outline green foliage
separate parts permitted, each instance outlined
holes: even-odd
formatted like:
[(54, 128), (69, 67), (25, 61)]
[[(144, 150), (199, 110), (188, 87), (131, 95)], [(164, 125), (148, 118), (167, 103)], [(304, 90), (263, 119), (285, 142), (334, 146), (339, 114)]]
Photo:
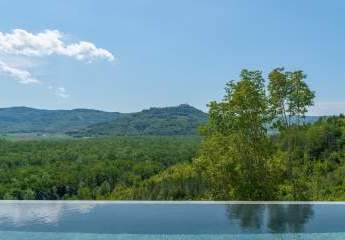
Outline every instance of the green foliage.
[(305, 114), (308, 110), (308, 106), (309, 107), (313, 105), (313, 100), (315, 96), (314, 92), (311, 91), (308, 86), (305, 82), (304, 80), (307, 76), (302, 72), (304, 71), (296, 71), (294, 72), (287, 72), (287, 78), (290, 84), (290, 91), (288, 97), (288, 111), (290, 114), (290, 116), (296, 116), (297, 118), (297, 124), (299, 124), (301, 120), (301, 118), (304, 118)]
[(204, 168), (206, 177), (210, 180), (211, 196), (216, 199), (231, 199), (246, 200), (269, 199), (274, 198), (270, 171), (269, 167), (270, 163), (270, 142), (267, 133), (266, 127), (270, 121), (268, 114), (268, 107), (262, 75), (260, 71), (253, 71), (243, 70), (240, 76), (240, 80), (236, 82), (232, 81), (227, 84), (226, 89), (226, 94), (223, 101), (219, 102), (210, 102), (209, 121), (206, 127), (205, 136), (200, 155), (196, 163)]
[[(344, 147), (345, 141), (345, 120), (343, 116), (332, 117), (321, 119), (313, 125), (309, 125), (302, 128), (297, 128), (291, 129), (278, 136), (275, 140), (275, 145), (278, 152), (285, 153), (284, 157), (286, 168), (280, 173), (283, 180), (281, 198), (289, 200), (331, 200), (344, 199), (344, 194), (345, 186), (342, 174), (345, 165), (344, 157), (345, 151)], [(289, 147), (289, 143), (293, 141), (294, 145), (293, 152)]]
[[(303, 81), (304, 76), (301, 71), (284, 73), (282, 69), (276, 69), (270, 75), (269, 95), (265, 94), (263, 80), (260, 72), (243, 70), (239, 81), (227, 83), (225, 98), (220, 102), (210, 102), (209, 122), (201, 128), (201, 132), (204, 137), (198, 154), (191, 163), (182, 164), (169, 168), (145, 181), (136, 188), (127, 190), (133, 199), (198, 199), (221, 200), (345, 200), (345, 194), (345, 157), (344, 145), (345, 141), (345, 116), (322, 118), (316, 122), (300, 124), (300, 120), (306, 112), (307, 107), (311, 105), (314, 94)], [(279, 127), (280, 131), (273, 135), (268, 135), (266, 127), (271, 119), (277, 119), (282, 117), (283, 121)], [(286, 83), (290, 89), (285, 93), (282, 88)], [(286, 125), (284, 125), (284, 114), (286, 114)], [(287, 83), (283, 81), (292, 81)]]
[[(239, 144), (228, 137), (214, 136), (208, 137), (203, 141), (201, 151), (192, 163), (177, 164), (145, 180), (136, 187), (126, 189), (127, 194), (124, 199), (179, 200), (246, 200), (253, 199), (253, 194), (258, 194), (256, 199), (263, 200), (336, 200), (341, 201), (345, 200), (345, 116), (322, 118), (318, 122), (298, 128), (292, 128), (279, 135), (270, 136), (270, 140), (273, 148), (270, 154), (271, 158), (267, 163), (268, 175), (256, 176), (248, 176), (261, 169), (252, 169), (247, 172), (238, 167), (239, 163), (232, 161), (233, 157), (229, 156), (229, 147), (237, 145), (239, 149), (244, 146)], [(292, 138), (295, 139), (296, 145), (294, 151), (290, 152), (288, 145)], [(250, 188), (249, 182), (259, 189)], [(236, 155), (241, 151), (237, 150)]]
[(131, 197), (132, 199), (153, 200), (188, 200), (203, 199), (207, 198), (203, 195), (205, 188), (206, 181), (202, 178), (201, 174), (196, 170), (192, 164), (188, 163), (182, 163), (171, 167), (164, 171), (143, 182), (138, 188), (136, 188)]
[(88, 140), (34, 141), (13, 141), (0, 140), (0, 199), (100, 199), (123, 198), (124, 194), (123, 190), (140, 184), (143, 180), (148, 179), (171, 166), (179, 163), (190, 162), (198, 147), (200, 140), (196, 137), (189, 137), (120, 137)]
[(269, 79), (268, 89), (269, 95), (269, 99), (270, 109), (271, 113), (274, 118), (278, 116), (277, 122), (275, 122), (277, 128), (283, 126), (288, 127), (290, 123), (287, 110), (288, 98), (290, 91), (290, 86), (289, 82), (287, 78), (287, 74), (285, 73), (283, 68), (278, 68), (270, 72), (268, 77)]
[(272, 119), (275, 119), (275, 127), (282, 129), (290, 127), (293, 123), (299, 125), (305, 117), (305, 113), (308, 111), (308, 107), (312, 106), (315, 93), (310, 90), (308, 86), (304, 80), (306, 76), (303, 71), (285, 72), (283, 68), (277, 68), (270, 72), (268, 77), (269, 81), (268, 87), (270, 108)]

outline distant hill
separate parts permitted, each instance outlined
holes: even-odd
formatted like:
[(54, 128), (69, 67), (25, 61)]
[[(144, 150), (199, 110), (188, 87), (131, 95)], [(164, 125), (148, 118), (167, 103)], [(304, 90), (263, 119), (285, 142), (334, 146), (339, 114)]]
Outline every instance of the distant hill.
[(61, 133), (75, 130), (87, 127), (87, 126), (98, 123), (111, 121), (117, 118), (121, 114), (88, 109), (60, 110), (44, 110), (25, 107), (11, 107), (9, 108), (0, 108), (0, 133), (4, 134), (7, 133)]
[(104, 123), (100, 123), (92, 125), (84, 129), (75, 131), (70, 131), (69, 134), (78, 137), (95, 136), (118, 135), (189, 135), (193, 135), (197, 133), (197, 127), (202, 123), (207, 122), (207, 114), (187, 104), (184, 104), (174, 107), (152, 108), (135, 113), (121, 114), (119, 117), (112, 121)]

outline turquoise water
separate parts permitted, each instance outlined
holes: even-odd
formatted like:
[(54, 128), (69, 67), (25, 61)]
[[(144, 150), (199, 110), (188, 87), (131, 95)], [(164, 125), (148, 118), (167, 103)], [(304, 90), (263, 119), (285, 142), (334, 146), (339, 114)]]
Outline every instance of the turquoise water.
[(178, 235), (152, 235), (144, 234), (140, 235), (136, 234), (97, 234), (75, 233), (44, 233), (22, 232), (0, 232), (0, 239), (3, 240), (51, 240), (326, 240), (345, 240), (345, 233), (321, 233), (277, 234), (223, 234), (185, 235), (182, 234)]
[(323, 239), (332, 240), (345, 239), (345, 204), (253, 204), (231, 204), (197, 203), (193, 204), (185, 203), (150, 203), (82, 202), (8, 201), (0, 202), (0, 240), (60, 240), (64, 239), (81, 240), (123, 240), (220, 240), (231, 239), (245, 240), (249, 239), (268, 240), (279, 239), (283, 240), (300, 239)]

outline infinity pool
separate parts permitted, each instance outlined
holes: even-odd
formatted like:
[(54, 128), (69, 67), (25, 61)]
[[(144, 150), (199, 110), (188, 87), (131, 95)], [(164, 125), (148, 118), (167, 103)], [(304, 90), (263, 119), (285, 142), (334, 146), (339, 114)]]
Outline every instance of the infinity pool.
[(345, 239), (345, 204), (340, 203), (334, 204), (300, 203), (244, 203), (170, 202), (166, 203), (158, 202), (80, 202), (10, 201), (0, 201), (0, 240), (20, 240), (24, 239), (53, 240), (71, 239), (76, 240), (108, 240), (112, 239), (119, 240), (201, 240), (214, 239), (218, 240), (233, 239), (239, 240), (254, 239), (270, 240), (275, 239), (326, 239), (330, 240), (337, 239)]

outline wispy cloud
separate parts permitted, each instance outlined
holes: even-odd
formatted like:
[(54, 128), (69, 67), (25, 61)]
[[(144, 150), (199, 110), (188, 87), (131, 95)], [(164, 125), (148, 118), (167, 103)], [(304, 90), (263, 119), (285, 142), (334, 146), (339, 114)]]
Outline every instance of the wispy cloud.
[(63, 41), (63, 34), (57, 30), (48, 30), (35, 34), (22, 29), (15, 29), (10, 33), (6, 33), (0, 32), (0, 53), (14, 55), (18, 55), (40, 57), (52, 55), (59, 55), (71, 57), (81, 60), (91, 61), (97, 59), (104, 59), (110, 61), (114, 61), (115, 58), (112, 53), (107, 50), (102, 48), (97, 48), (92, 42), (81, 41), (76, 43), (68, 44)]
[(32, 77), (31, 73), (25, 70), (20, 69), (9, 65), (1, 61), (0, 62), (0, 73), (8, 76), (11, 77), (16, 80), (20, 83), (25, 84), (36, 84), (41, 82), (33, 77)]
[(63, 87), (59, 87), (55, 89), (55, 93), (58, 97), (65, 98), (69, 98), (70, 96), (67, 92), (65, 88)]

